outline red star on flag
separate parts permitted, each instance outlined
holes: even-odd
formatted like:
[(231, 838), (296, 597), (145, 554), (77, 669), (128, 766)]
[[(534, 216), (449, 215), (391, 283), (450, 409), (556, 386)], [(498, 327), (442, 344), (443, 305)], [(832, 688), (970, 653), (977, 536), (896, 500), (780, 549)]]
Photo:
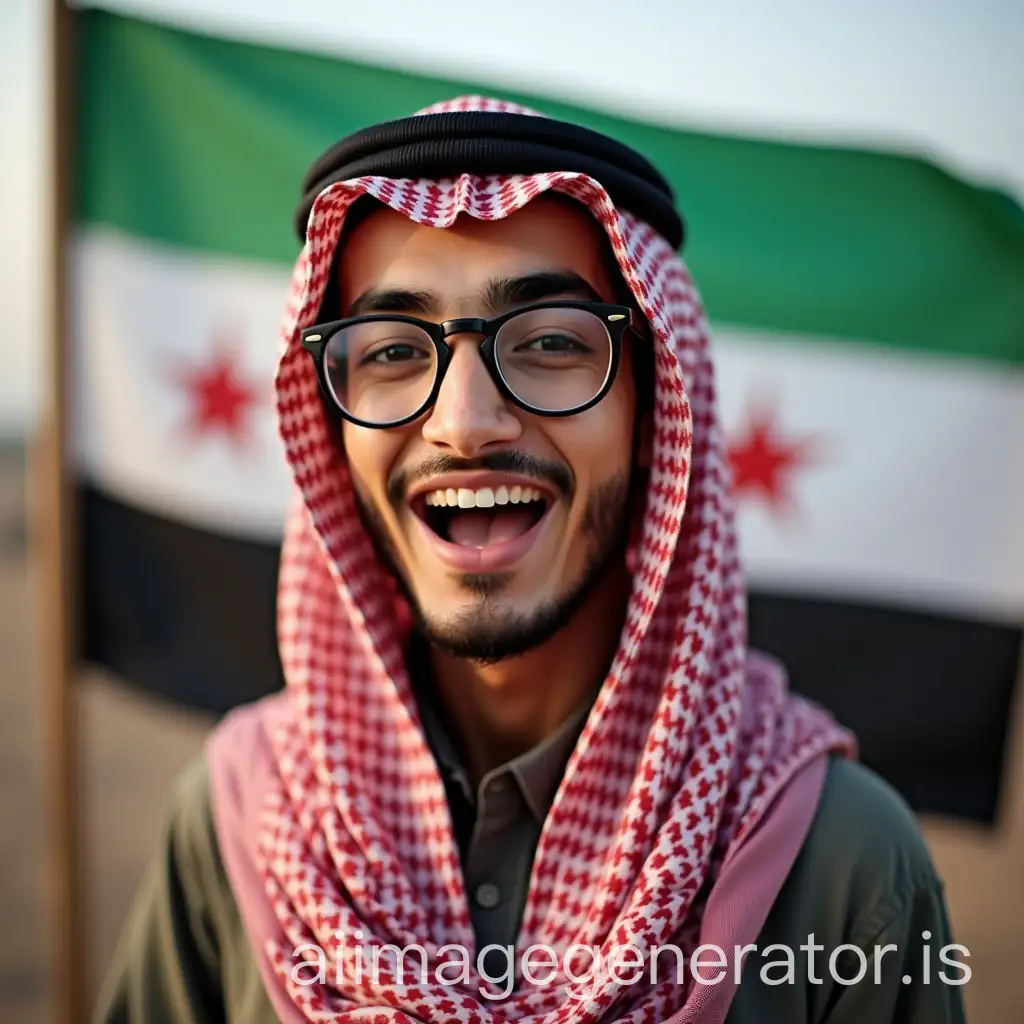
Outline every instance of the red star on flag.
[(788, 515), (795, 509), (792, 488), (795, 473), (820, 462), (820, 437), (784, 438), (775, 404), (762, 401), (749, 403), (746, 426), (728, 440), (728, 453), (733, 479), (733, 491), (737, 501), (762, 500), (777, 514)]
[(195, 437), (221, 432), (237, 444), (245, 444), (249, 439), (251, 411), (261, 396), (259, 391), (243, 377), (235, 346), (220, 344), (212, 347), (208, 362), (179, 369), (176, 374), (178, 382), (185, 391), (189, 401), (189, 433)]

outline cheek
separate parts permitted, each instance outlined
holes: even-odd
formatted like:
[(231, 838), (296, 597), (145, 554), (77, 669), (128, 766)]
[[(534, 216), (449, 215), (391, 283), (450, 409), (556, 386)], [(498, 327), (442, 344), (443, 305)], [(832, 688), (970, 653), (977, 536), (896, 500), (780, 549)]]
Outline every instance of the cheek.
[(634, 404), (628, 391), (613, 390), (598, 406), (580, 415), (558, 423), (549, 430), (549, 435), (571, 467), (583, 496), (594, 484), (619, 476), (628, 470), (633, 451)]
[(386, 503), (386, 489), (388, 477), (402, 442), (387, 431), (370, 430), (346, 422), (342, 429), (342, 440), (344, 455), (350, 471), (354, 488), (362, 499), (382, 508)]

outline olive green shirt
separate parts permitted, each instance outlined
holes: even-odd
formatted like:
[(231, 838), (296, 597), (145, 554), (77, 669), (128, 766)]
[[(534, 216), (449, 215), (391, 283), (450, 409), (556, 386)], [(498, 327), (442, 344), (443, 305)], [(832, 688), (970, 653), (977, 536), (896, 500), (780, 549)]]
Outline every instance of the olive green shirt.
[[(567, 763), (592, 705), (587, 701), (552, 734), (531, 750), (485, 773), (475, 788), (442, 720), (431, 691), (421, 691), (419, 701), (425, 734), (441, 773), (445, 787), (468, 896), (471, 921), (478, 948), (514, 945), (525, 907), (534, 857), (544, 822), (552, 804)], [(495, 948), (491, 964), (484, 962), (485, 973), (494, 976), (504, 969), (503, 953)]]
[[(961, 987), (941, 982), (939, 971), (955, 982), (965, 978), (964, 968), (948, 966), (939, 950), (952, 943), (942, 889), (913, 815), (891, 788), (863, 766), (833, 759), (811, 830), (756, 942), (758, 949), (748, 954), (727, 1020), (729, 1024), (955, 1024), (963, 1021)], [(169, 802), (166, 827), (135, 902), (94, 1017), (95, 1024), (274, 1024), (275, 1015), (250, 947), (220, 856), (213, 823), (205, 762), (199, 760), (184, 773)], [(474, 790), (436, 719), (424, 722), (451, 800), (479, 946), (515, 941), (540, 827), (585, 715), (582, 711), (537, 749), (486, 775)], [(845, 943), (864, 951), (868, 968), (863, 982), (846, 985), (836, 980), (856, 977), (861, 963), (855, 950), (840, 951), (830, 973), (829, 956)], [(791, 984), (777, 946), (782, 943), (796, 954)]]

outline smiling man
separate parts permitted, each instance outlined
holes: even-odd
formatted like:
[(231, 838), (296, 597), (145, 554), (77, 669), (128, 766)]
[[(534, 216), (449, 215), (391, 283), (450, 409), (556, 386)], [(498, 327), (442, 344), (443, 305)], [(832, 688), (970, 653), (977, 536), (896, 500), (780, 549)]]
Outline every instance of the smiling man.
[[(541, 196), (504, 219), (490, 222), (463, 217), (442, 233), (368, 199), (342, 244), (336, 293), (347, 320), (306, 330), (306, 345), (322, 363), (325, 390), (344, 415), (343, 445), (364, 520), (417, 616), (418, 633), (429, 645), (442, 706), (452, 718), (470, 773), (481, 778), (497, 750), (512, 755), (537, 745), (596, 689), (614, 655), (631, 582), (623, 558), (641, 465), (634, 363), (637, 335), (627, 333), (632, 310), (617, 304), (600, 229), (578, 204)], [(649, 341), (639, 359), (650, 366)]]
[(286, 690), (228, 716), (174, 794), (164, 840), (137, 901), (96, 1019), (109, 1022), (434, 1021), (936, 1022), (961, 1021), (960, 985), (968, 973), (950, 944), (942, 891), (912, 816), (888, 787), (853, 761), (854, 740), (821, 711), (787, 693), (783, 668), (746, 648), (745, 599), (709, 343), (698, 296), (677, 254), (684, 230), (667, 183), (643, 157), (605, 137), (493, 101), (470, 98), (362, 132), (332, 147), (308, 173), (297, 223), (304, 247), (297, 264), (276, 385), (278, 423), (297, 492), (282, 551), (278, 624)]

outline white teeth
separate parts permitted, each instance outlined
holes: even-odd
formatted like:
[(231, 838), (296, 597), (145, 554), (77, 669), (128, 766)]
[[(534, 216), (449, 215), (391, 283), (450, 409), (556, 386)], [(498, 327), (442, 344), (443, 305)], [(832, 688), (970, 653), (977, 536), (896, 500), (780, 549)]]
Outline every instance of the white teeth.
[(469, 508), (489, 508), (496, 505), (521, 504), (543, 500), (543, 495), (540, 489), (515, 485), (510, 488), (503, 485), (495, 489), (487, 487), (475, 489), (465, 488), (450, 488), (437, 490), (426, 493), (424, 497), (425, 503), (429, 506)]

